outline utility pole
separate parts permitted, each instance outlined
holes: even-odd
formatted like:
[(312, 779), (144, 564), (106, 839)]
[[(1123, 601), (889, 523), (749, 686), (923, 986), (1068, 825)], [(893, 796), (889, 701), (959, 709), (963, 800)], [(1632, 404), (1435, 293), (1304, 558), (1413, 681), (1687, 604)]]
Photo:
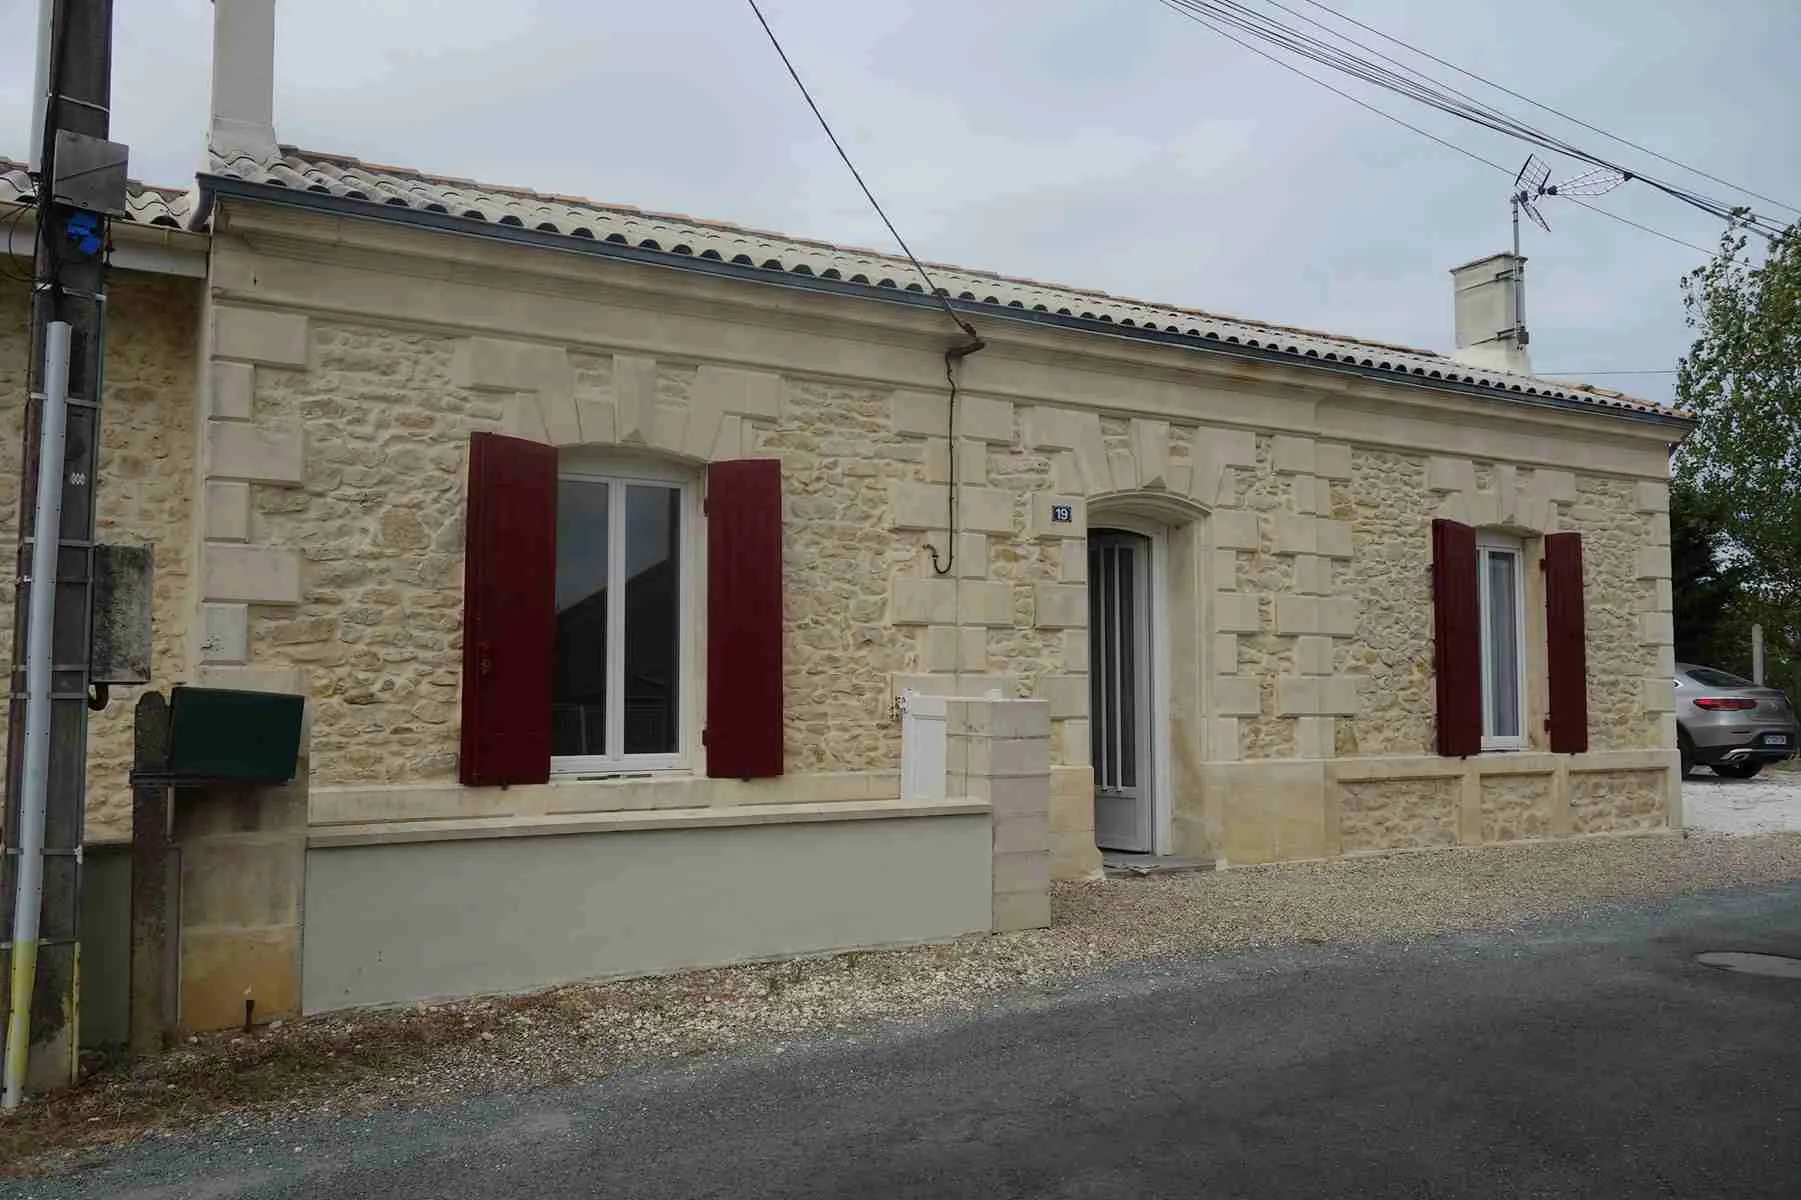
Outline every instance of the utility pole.
[(37, 233), (30, 317), (31, 347), (19, 507), (20, 539), (8, 723), (4, 857), (0, 862), (0, 933), (5, 970), (0, 976), (7, 1017), (3, 1107), (16, 1107), (24, 1090), (73, 1082), (78, 1059), (79, 900), (87, 738), (97, 456), (104, 347), (107, 215), (124, 209), (125, 150), (109, 141), (111, 0), (39, 0), (38, 80), (33, 113), (42, 113), (33, 150)]

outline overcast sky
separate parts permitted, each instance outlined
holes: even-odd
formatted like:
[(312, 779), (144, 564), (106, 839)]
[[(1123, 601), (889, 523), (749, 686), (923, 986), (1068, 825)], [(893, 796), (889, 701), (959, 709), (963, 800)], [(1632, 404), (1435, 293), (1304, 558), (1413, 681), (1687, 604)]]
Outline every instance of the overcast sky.
[[(1508, 179), (1299, 79), (1149, 0), (762, 0), (765, 12), (877, 194), (921, 257), (1255, 318), (1443, 350), (1451, 341), (1450, 266), (1506, 247)], [(435, 172), (577, 195), (891, 250), (892, 245), (825, 141), (742, 0), (661, 0), (650, 5), (564, 0), (280, 0), (275, 121), (282, 142)], [(1637, 0), (1331, 0), (1364, 22), (1603, 128), (1770, 196), (1801, 204), (1794, 80), (1801, 75), (1801, 3), (1785, 0), (1647, 4)], [(1669, 370), (1688, 342), (1677, 281), (1700, 254), (1550, 199), (1551, 235), (1527, 230), (1534, 363), (1542, 371)], [(191, 182), (207, 118), (210, 0), (117, 0), (113, 137), (131, 145), (134, 177), (166, 185)], [(33, 0), (0, 0), (0, 154), (24, 156)], [(1597, 203), (1691, 243), (1714, 245), (1716, 221), (1632, 184)], [(1516, 143), (1382, 94), (1376, 102), (1495, 161), (1516, 165), (1528, 151)], [(1676, 169), (1487, 92), (1579, 143), (1651, 171)], [(1596, 376), (1594, 381), (1651, 398), (1669, 397), (1673, 375)]]

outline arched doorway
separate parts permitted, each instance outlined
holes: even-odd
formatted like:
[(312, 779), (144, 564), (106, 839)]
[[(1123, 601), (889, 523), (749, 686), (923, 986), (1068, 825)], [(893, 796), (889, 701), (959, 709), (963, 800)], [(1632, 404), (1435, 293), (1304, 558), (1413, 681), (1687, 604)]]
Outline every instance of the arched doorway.
[(1166, 492), (1140, 491), (1091, 498), (1087, 512), (1089, 612), (1090, 764), (1094, 779), (1095, 842), (1105, 852), (1213, 860), (1213, 838), (1203, 796), (1204, 698), (1208, 655), (1207, 604), (1210, 560), (1205, 507)]

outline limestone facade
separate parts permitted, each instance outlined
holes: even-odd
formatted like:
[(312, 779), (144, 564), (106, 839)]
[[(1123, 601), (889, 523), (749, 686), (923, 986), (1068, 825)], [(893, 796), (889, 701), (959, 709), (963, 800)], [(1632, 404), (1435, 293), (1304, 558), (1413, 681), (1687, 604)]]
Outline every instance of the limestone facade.
[[(1094, 871), (1086, 534), (1090, 528), (1153, 527), (1161, 533), (1167, 679), (1156, 739), (1168, 781), (1167, 848), (1229, 864), (1652, 827), (1678, 815), (1671, 708), (1666, 426), (1633, 418), (1010, 323), (1003, 314), (980, 323), (989, 347), (962, 362), (954, 418), (944, 380), (943, 314), (232, 200), (217, 209), (207, 294), (181, 318), (165, 310), (168, 396), (162, 462), (186, 507), (157, 516), (155, 537), (198, 568), (157, 614), (173, 677), (306, 693), (310, 700), (311, 813), (316, 828), (743, 804), (865, 802), (897, 794), (900, 692), (1042, 699), (1050, 717), (1049, 867), (1060, 878)], [(700, 476), (708, 461), (772, 455), (784, 464), (786, 776), (753, 782), (706, 780), (697, 733), (683, 773), (487, 791), (457, 785), (464, 480), (471, 432), (504, 431), (580, 453), (630, 452)], [(1552, 756), (1544, 737), (1543, 604), (1535, 572), (1529, 593), (1528, 750), (1461, 761), (1434, 757), (1430, 520), (1441, 515), (1534, 541), (1559, 530), (1585, 535), (1590, 752)], [(688, 689), (699, 712), (704, 669)]]

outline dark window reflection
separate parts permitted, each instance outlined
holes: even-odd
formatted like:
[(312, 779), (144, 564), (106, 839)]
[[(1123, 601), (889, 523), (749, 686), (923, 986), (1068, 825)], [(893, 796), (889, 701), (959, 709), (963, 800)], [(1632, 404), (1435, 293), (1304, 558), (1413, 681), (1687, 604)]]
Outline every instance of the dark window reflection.
[(1136, 727), (1138, 690), (1136, 645), (1137, 631), (1135, 625), (1137, 610), (1134, 551), (1125, 545), (1114, 548), (1118, 590), (1117, 611), (1119, 647), (1119, 776), (1122, 789), (1137, 788), (1136, 771), (1138, 755)]
[(1105, 581), (1106, 550), (1098, 543), (1091, 543), (1088, 548), (1091, 627), (1090, 654), (1091, 711), (1091, 759), (1098, 786), (1107, 786), (1111, 783), (1110, 766), (1111, 758), (1105, 702), (1108, 694), (1105, 684), (1108, 669), (1104, 657), (1108, 643), (1108, 598)]
[(625, 538), (626, 564), (624, 675), (624, 754), (665, 754), (677, 751), (680, 595), (679, 562), (680, 517), (678, 489), (630, 484), (626, 488)]
[(601, 755), (605, 753), (607, 648), (608, 639), (609, 485), (592, 481), (565, 479), (559, 481), (557, 517), (557, 562), (556, 585), (557, 626), (553, 690), (553, 755)]

